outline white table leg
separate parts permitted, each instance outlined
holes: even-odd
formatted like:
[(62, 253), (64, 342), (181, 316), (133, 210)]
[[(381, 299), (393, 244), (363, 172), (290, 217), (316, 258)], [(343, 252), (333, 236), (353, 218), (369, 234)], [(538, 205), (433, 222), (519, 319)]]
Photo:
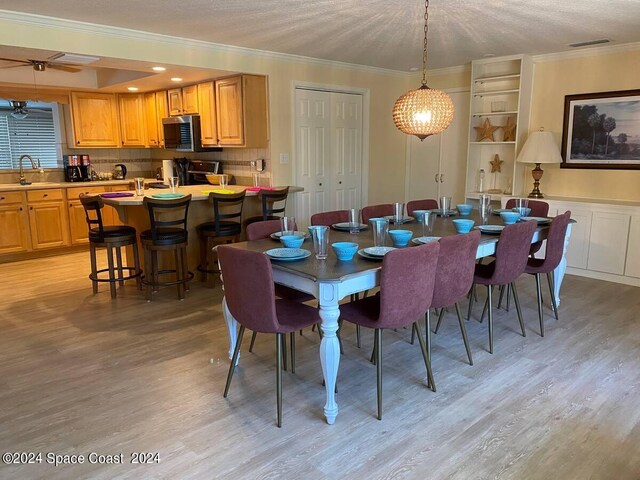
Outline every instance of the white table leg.
[(560, 298), (559, 294), (564, 275), (566, 271), (567, 265), (566, 255), (571, 233), (572, 224), (570, 222), (567, 227), (564, 244), (562, 257), (560, 262), (557, 268), (553, 271), (554, 287), (554, 295), (556, 299), (556, 304), (559, 308), (560, 304)]
[(340, 348), (337, 336), (339, 313), (337, 285), (333, 284), (321, 284), (319, 286), (319, 299), (320, 309), (319, 314), (322, 321), (321, 327), (323, 332), (323, 337), (320, 347), (320, 357), (325, 384), (326, 392), (326, 403), (324, 407), (324, 413), (328, 424), (334, 423), (338, 413), (338, 406), (335, 399), (335, 388), (340, 357)]

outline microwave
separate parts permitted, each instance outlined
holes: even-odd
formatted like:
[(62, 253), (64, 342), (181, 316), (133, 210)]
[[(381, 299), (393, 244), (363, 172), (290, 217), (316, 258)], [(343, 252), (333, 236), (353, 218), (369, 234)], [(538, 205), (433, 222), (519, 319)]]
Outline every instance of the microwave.
[(206, 148), (202, 146), (200, 134), (200, 116), (196, 115), (187, 115), (183, 116), (175, 116), (162, 119), (164, 142), (164, 148), (177, 151), (186, 152), (213, 151), (218, 151), (223, 150), (219, 147)]

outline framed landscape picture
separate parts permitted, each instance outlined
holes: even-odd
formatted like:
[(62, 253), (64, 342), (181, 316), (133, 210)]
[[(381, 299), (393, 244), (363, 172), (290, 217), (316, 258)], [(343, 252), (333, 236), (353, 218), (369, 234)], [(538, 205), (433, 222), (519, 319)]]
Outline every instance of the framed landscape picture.
[(640, 169), (640, 90), (626, 90), (565, 96), (564, 121), (562, 144), (562, 168), (636, 169)]

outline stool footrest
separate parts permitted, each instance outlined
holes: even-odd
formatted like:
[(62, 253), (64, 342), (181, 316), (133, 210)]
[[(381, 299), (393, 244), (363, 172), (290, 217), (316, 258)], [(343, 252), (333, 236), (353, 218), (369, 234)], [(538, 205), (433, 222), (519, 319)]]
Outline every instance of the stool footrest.
[[(120, 277), (116, 276), (112, 279), (99, 278), (99, 274), (109, 272), (109, 268), (100, 269), (95, 272), (95, 277), (93, 274), (89, 274), (88, 278), (93, 281), (98, 282), (113, 283), (133, 279), (138, 277), (143, 276), (143, 271), (140, 269), (137, 273), (135, 267), (123, 266), (122, 265), (121, 270), (125, 270), (129, 272), (135, 271), (136, 273), (125, 276)], [(118, 268), (117, 267), (113, 269), (117, 272)]]
[[(169, 281), (163, 282), (157, 281), (159, 282), (150, 281), (146, 279), (146, 275), (142, 275), (141, 281), (144, 285), (159, 286), (175, 286), (181, 284), (185, 284), (193, 279), (194, 275), (192, 271), (186, 271), (185, 279), (181, 280)], [(174, 268), (173, 270), (161, 270), (157, 272), (157, 275), (177, 274), (177, 272)]]

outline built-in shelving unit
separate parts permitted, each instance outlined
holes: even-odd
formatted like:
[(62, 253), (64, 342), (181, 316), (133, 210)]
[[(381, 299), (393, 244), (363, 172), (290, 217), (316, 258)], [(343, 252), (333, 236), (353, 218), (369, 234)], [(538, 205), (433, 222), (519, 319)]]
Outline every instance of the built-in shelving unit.
[[(533, 65), (530, 57), (523, 55), (510, 56), (472, 61), (472, 72), (466, 186), (466, 199), (477, 199), (479, 194), (479, 173), (481, 168), (485, 170), (484, 191), (492, 189), (517, 195), (522, 194), (524, 187), (524, 166), (515, 162), (516, 157), (522, 147), (528, 133), (532, 90)], [(494, 126), (506, 126), (507, 122), (516, 123), (514, 140), (504, 141), (504, 129), (500, 128), (493, 133), (494, 141), (485, 140), (479, 141), (475, 127), (481, 127), (487, 120)], [(502, 162), (500, 173), (491, 173), (491, 162), (497, 154)], [(504, 193), (491, 193), (496, 200), (500, 200)]]

